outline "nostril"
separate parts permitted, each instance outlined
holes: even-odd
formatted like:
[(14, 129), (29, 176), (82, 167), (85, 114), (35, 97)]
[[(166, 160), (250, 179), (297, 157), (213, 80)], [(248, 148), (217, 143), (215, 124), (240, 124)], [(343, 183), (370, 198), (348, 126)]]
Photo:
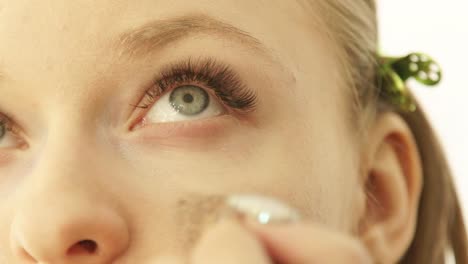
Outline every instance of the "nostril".
[(95, 253), (97, 249), (97, 243), (91, 240), (84, 240), (82, 241), (81, 241), (77, 244), (79, 245), (88, 252), (91, 253)]
[(98, 246), (96, 242), (92, 240), (81, 240), (68, 249), (67, 255), (90, 255), (94, 254), (97, 250)]

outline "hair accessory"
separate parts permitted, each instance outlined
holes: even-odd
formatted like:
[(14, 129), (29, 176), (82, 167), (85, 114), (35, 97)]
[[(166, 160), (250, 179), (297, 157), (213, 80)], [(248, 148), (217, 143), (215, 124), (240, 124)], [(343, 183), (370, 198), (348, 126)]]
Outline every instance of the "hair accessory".
[(379, 56), (379, 81), (381, 86), (381, 96), (388, 100), (393, 104), (397, 106), (404, 111), (413, 112), (416, 110), (416, 104), (411, 96), (407, 87), (406, 83), (409, 78), (413, 78), (423, 85), (430, 86), (438, 85), (442, 78), (442, 73), (441, 68), (437, 62), (427, 55), (422, 53), (412, 53), (404, 57), (389, 57)]

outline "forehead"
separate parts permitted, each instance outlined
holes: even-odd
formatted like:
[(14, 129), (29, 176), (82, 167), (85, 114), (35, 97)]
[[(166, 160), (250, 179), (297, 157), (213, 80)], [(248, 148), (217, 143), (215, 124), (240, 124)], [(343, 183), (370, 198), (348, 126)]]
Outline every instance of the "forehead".
[[(330, 50), (330, 46), (317, 29), (312, 10), (301, 5), (301, 1), (267, 0), (201, 0), (197, 1), (179, 0), (164, 1), (160, 0), (80, 0), (74, 1), (52, 0), (45, 2), (37, 0), (18, 0), (12, 1), (0, 0), (0, 59), (0, 92), (5, 99), (11, 94), (15, 97), (27, 97), (32, 93), (41, 92), (43, 99), (53, 94), (57, 101), (61, 98), (71, 98), (69, 93), (81, 94), (87, 98), (111, 90), (84, 88), (94, 86), (99, 82), (105, 82), (106, 73), (116, 67), (114, 61), (118, 54), (113, 45), (122, 34), (157, 20), (170, 20), (176, 17), (195, 15), (204, 15), (232, 26), (252, 36), (289, 72), (303, 72), (307, 62), (307, 71), (315, 72), (320, 82), (324, 83), (323, 73), (329, 73), (335, 62)], [(208, 50), (198, 46), (191, 51), (196, 55), (196, 49)], [(217, 54), (224, 48), (217, 47)], [(0, 97), (0, 105), (4, 103)]]
[(151, 20), (162, 19), (191, 14), (205, 14), (233, 25), (252, 34), (270, 44), (281, 42), (286, 36), (280, 36), (281, 28), (287, 29), (290, 25), (291, 17), (295, 20), (306, 16), (301, 15), (301, 9), (290, 3), (286, 6), (285, 1), (270, 0), (266, 1), (258, 0), (254, 1), (242, 0), (194, 1), (180, 0), (166, 1), (144, 0), (140, 1), (126, 0), (113, 1), (109, 0), (86, 0), (70, 1), (52, 0), (47, 2), (30, 0), (17, 0), (0, 3), (0, 65), (11, 69), (16, 65), (34, 65), (34, 58), (44, 67), (51, 67), (58, 62), (62, 64), (77, 58), (85, 59), (107, 51), (110, 41), (123, 32), (144, 24)]

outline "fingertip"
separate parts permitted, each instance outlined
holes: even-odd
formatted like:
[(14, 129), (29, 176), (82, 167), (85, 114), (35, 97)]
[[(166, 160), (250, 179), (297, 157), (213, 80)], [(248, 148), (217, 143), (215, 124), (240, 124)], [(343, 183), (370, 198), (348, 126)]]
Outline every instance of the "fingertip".
[(235, 219), (222, 219), (207, 229), (194, 248), (191, 255), (191, 263), (195, 264), (226, 263), (224, 264), (235, 263), (253, 263), (257, 264), (265, 263), (269, 263), (269, 258), (259, 240)]
[(312, 223), (294, 223), (283, 225), (272, 224), (270, 225), (264, 225), (253, 222), (246, 222), (246, 226), (261, 240), (266, 250), (271, 257), (281, 263), (357, 263), (362, 264), (373, 263), (373, 259), (363, 244), (358, 240), (333, 230), (329, 230)]

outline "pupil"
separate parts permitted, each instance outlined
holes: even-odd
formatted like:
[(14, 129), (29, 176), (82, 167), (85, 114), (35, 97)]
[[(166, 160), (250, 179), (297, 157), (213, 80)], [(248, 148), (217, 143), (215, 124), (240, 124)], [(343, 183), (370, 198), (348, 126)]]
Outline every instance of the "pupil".
[(185, 94), (183, 97), (184, 102), (187, 103), (192, 103), (194, 100), (193, 96), (190, 94)]

